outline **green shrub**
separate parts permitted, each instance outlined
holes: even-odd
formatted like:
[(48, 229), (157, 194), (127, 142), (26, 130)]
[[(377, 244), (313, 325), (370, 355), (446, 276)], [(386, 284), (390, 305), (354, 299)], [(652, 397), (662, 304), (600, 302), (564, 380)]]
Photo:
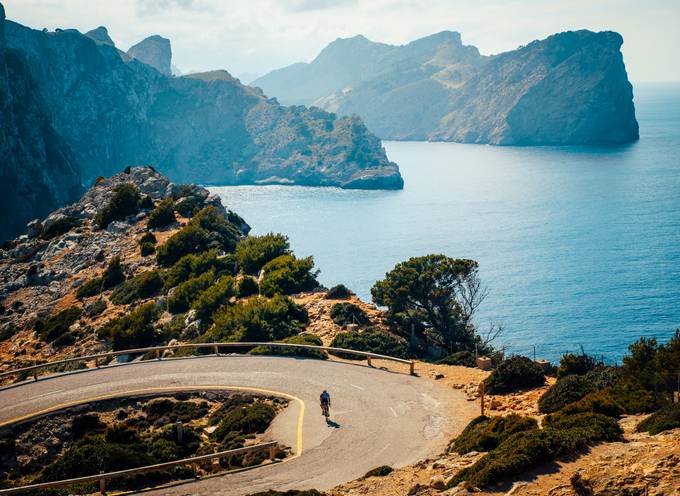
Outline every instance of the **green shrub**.
[(175, 209), (178, 213), (184, 217), (189, 218), (193, 217), (193, 215), (199, 211), (202, 205), (196, 197), (191, 196), (189, 197), (185, 197), (180, 201), (175, 204)]
[(199, 402), (189, 401), (174, 401), (168, 398), (159, 398), (145, 404), (143, 408), (148, 420), (151, 424), (164, 425), (180, 421), (185, 424), (204, 417), (209, 413), (209, 406), (207, 402), (203, 401)]
[(69, 327), (77, 321), (82, 314), (82, 309), (76, 306), (72, 306), (50, 317), (45, 322), (37, 321), (34, 327), (35, 331), (39, 334), (42, 340), (47, 342), (51, 342), (64, 335), (69, 334)]
[(95, 221), (100, 228), (106, 228), (110, 222), (117, 220), (123, 220), (128, 216), (138, 213), (141, 200), (139, 192), (135, 186), (129, 183), (124, 183), (115, 187), (113, 195), (109, 202), (99, 211), (95, 217)]
[(573, 374), (578, 375), (584, 375), (602, 364), (593, 357), (584, 353), (579, 354), (565, 353), (560, 360), (560, 364), (557, 370), (557, 379)]
[(141, 208), (139, 209), (150, 210), (154, 208), (154, 203), (152, 198), (148, 195), (147, 195), (142, 196), (139, 206)]
[(245, 274), (257, 274), (264, 265), (280, 256), (291, 254), (288, 238), (281, 234), (270, 233), (262, 236), (251, 236), (244, 239), (238, 243), (235, 253), (239, 267)]
[(493, 394), (502, 394), (518, 390), (523, 388), (536, 387), (544, 384), (545, 380), (544, 374), (542, 368), (527, 357), (516, 355), (502, 361), (489, 377), (484, 381), (487, 392)]
[[(289, 356), (302, 357), (318, 359), (327, 359), (328, 355), (325, 351), (321, 350), (298, 348), (273, 348), (261, 346), (253, 349), (248, 353), (255, 355), (266, 355)], [(280, 343), (297, 344), (319, 346), (323, 346), (321, 339), (315, 335), (307, 333), (303, 333), (298, 335), (289, 337), (279, 341)]]
[(80, 221), (74, 217), (65, 216), (61, 217), (54, 222), (46, 229), (41, 233), (40, 237), (45, 240), (49, 240), (61, 235), (80, 225)]
[(276, 415), (276, 410), (272, 405), (262, 402), (257, 402), (252, 404), (234, 408), (228, 411), (222, 418), (217, 428), (212, 434), (212, 438), (218, 441), (223, 441), (226, 436), (232, 432), (236, 432), (244, 435), (262, 433), (268, 428)]
[(244, 298), (250, 296), (259, 294), (259, 287), (255, 279), (249, 276), (245, 276), (238, 282), (237, 296), (240, 298)]
[(546, 423), (550, 424), (565, 417), (581, 413), (594, 413), (606, 415), (617, 419), (625, 410), (618, 404), (612, 393), (612, 389), (596, 390), (589, 393), (579, 400), (567, 405), (557, 412), (546, 417)]
[(156, 229), (165, 227), (176, 222), (173, 201), (168, 198), (161, 201), (150, 214), (147, 223), (147, 227), (150, 229)]
[(0, 341), (4, 341), (9, 339), (13, 337), (19, 330), (14, 324), (10, 323), (0, 327)]
[(443, 358), (437, 362), (438, 364), (463, 366), (470, 367), (476, 367), (476, 358), (474, 353), (469, 351), (460, 351), (452, 354), (448, 356)]
[(109, 443), (130, 444), (138, 443), (140, 440), (137, 432), (128, 426), (121, 424), (116, 424), (106, 429), (104, 436), (105, 440)]
[(260, 292), (265, 296), (273, 296), (276, 294), (285, 294), (287, 295), (311, 290), (319, 286), (316, 277), (316, 273), (311, 272), (314, 266), (313, 258), (309, 257), (302, 259), (298, 259), (291, 255), (281, 255), (263, 266), (264, 275), (260, 284)]
[(140, 255), (144, 257), (151, 255), (155, 253), (155, 245), (151, 243), (145, 242), (140, 245)]
[(217, 243), (219, 248), (228, 253), (234, 252), (238, 242), (242, 239), (242, 234), (240, 230), (212, 205), (210, 205), (196, 213), (189, 223), (189, 225), (195, 225), (209, 232)]
[(393, 471), (392, 467), (385, 465), (369, 470), (364, 476), (364, 478), (375, 477), (383, 477), (389, 475)]
[(109, 262), (109, 263), (101, 278), (101, 282), (102, 290), (110, 289), (125, 281), (125, 276), (121, 264), (121, 260), (119, 256), (114, 256)]
[(77, 298), (82, 300), (82, 299), (100, 294), (102, 289), (102, 282), (101, 278), (96, 278), (88, 281), (78, 288), (76, 295)]
[(172, 294), (168, 299), (168, 311), (174, 314), (181, 313), (188, 311), (195, 299), (199, 298), (199, 294), (211, 286), (215, 280), (215, 276), (213, 271), (209, 271), (196, 277), (194, 277), (178, 285), (174, 290)]
[(673, 403), (656, 412), (638, 424), (636, 428), (637, 432), (647, 432), (653, 435), (657, 434), (663, 431), (680, 428), (680, 403)]
[(111, 343), (114, 350), (120, 350), (144, 347), (150, 346), (155, 341), (155, 334), (153, 323), (160, 317), (160, 311), (155, 303), (151, 302), (124, 316), (110, 321), (99, 329), (98, 333), (99, 339), (105, 339)]
[(494, 449), (502, 442), (514, 433), (537, 429), (539, 428), (536, 420), (530, 417), (523, 417), (514, 413), (507, 416), (490, 417), (482, 416), (473, 419), (458, 437), (453, 441), (449, 447), (449, 451), (464, 454), (473, 451), (490, 451)]
[(654, 392), (644, 389), (641, 384), (631, 379), (625, 379), (618, 382), (612, 389), (612, 394), (616, 400), (617, 404), (619, 404), (627, 414), (635, 414), (651, 412), (659, 408), (658, 402), (654, 395)]
[(142, 237), (140, 238), (138, 242), (140, 245), (145, 243), (149, 243), (154, 245), (157, 244), (157, 240), (155, 235), (150, 231), (146, 231)]
[(114, 304), (119, 305), (128, 304), (136, 301), (142, 299), (150, 298), (158, 294), (163, 287), (163, 282), (159, 270), (152, 270), (140, 274), (128, 281), (113, 292), (110, 299)]
[(332, 306), (330, 312), (331, 319), (337, 324), (342, 326), (343, 325), (352, 324), (365, 325), (369, 323), (369, 319), (366, 313), (358, 306), (352, 303), (344, 302), (346, 303), (337, 303)]
[(214, 249), (197, 255), (191, 254), (184, 256), (166, 271), (164, 287), (166, 291), (180, 283), (209, 271), (213, 270), (216, 276), (235, 274), (235, 259), (233, 255), (219, 256), (218, 250)]
[[(408, 345), (405, 340), (394, 335), (383, 331), (365, 331), (361, 332), (343, 332), (338, 334), (332, 341), (331, 346), (334, 347), (370, 352), (404, 359), (409, 357), (409, 350)], [(362, 360), (360, 356), (341, 353), (332, 353), (342, 358)]]
[(556, 412), (568, 405), (579, 400), (592, 391), (592, 387), (585, 378), (578, 375), (570, 375), (559, 380), (544, 393), (538, 400), (539, 411), (546, 414)]
[(228, 304), (229, 300), (235, 294), (234, 281), (233, 277), (229, 276), (222, 276), (217, 282), (200, 293), (196, 297), (192, 304), (192, 308), (196, 311), (197, 318), (201, 320), (206, 328), (211, 323), (213, 314), (222, 306)]
[(350, 298), (353, 294), (346, 286), (342, 284), (337, 284), (339, 285), (334, 286), (328, 290), (325, 296), (326, 299), (346, 299)]
[(190, 254), (206, 251), (212, 248), (216, 248), (216, 244), (210, 233), (206, 230), (194, 225), (187, 225), (167, 239), (165, 243), (158, 247), (156, 256), (158, 264), (162, 266), (169, 266), (174, 264), (183, 257)]
[(94, 317), (101, 314), (107, 307), (107, 302), (103, 299), (99, 299), (94, 302), (90, 304), (85, 307), (85, 314), (89, 317)]
[(270, 300), (262, 297), (256, 297), (232, 306), (223, 306), (213, 317), (213, 326), (208, 332), (206, 338), (212, 341), (241, 341), (264, 342), (280, 340), (300, 333), (308, 321), (307, 311), (285, 296), (276, 296)]
[(518, 475), (564, 455), (573, 454), (589, 446), (605, 441), (613, 441), (619, 439), (622, 432), (616, 420), (607, 416), (590, 413), (586, 413), (566, 417), (548, 428), (542, 429), (531, 429), (514, 433), (501, 442), (495, 449), (485, 455), (472, 465), (458, 472), (448, 483), (448, 487), (453, 487), (466, 480), (469, 487), (482, 487), (498, 483), (508, 478)]
[(106, 427), (106, 424), (102, 422), (97, 414), (93, 413), (88, 413), (84, 414), (81, 414), (74, 417), (71, 423), (71, 429), (74, 439), (79, 439), (90, 433), (103, 431)]

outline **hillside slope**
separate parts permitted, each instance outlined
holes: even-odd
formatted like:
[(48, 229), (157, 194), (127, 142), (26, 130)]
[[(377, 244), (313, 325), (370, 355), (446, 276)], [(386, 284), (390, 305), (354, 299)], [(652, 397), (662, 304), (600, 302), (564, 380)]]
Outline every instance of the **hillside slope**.
[(481, 55), (475, 47), (463, 45), (459, 33), (446, 31), (417, 40), (403, 46), (393, 46), (372, 42), (363, 37), (336, 40), (328, 46), (310, 64), (296, 64), (273, 72), (256, 80), (252, 83), (285, 103), (312, 104), (343, 115), (357, 114), (364, 119), (369, 129), (384, 139), (413, 140), (434, 140), (505, 145), (586, 144), (609, 145), (629, 142), (639, 138), (632, 93), (620, 50), (623, 40), (618, 33), (581, 31), (557, 34), (512, 51), (489, 57)]
[(358, 119), (340, 118), (322, 111), (298, 107), (286, 108), (267, 98), (260, 91), (242, 85), (224, 71), (216, 71), (217, 77), (168, 77), (135, 59), (124, 56), (112, 45), (98, 43), (74, 30), (38, 31), (7, 21), (7, 44), (23, 53), (54, 118), (56, 130), (73, 149), (86, 182), (100, 175), (110, 175), (125, 164), (145, 163), (155, 166), (175, 180), (219, 184), (285, 183), (321, 186), (401, 188), (402, 182), (396, 165), (388, 161), (379, 141)]

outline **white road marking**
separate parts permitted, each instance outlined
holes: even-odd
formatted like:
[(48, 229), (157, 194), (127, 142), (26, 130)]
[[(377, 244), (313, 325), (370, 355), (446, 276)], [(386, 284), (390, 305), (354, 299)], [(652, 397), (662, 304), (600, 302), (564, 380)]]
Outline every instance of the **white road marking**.
[(386, 445), (376, 453), (374, 454), (377, 455), (381, 453), (387, 449), (390, 445), (390, 443), (389, 443)]
[(389, 407), (390, 410), (394, 416), (395, 417), (397, 417), (397, 412), (393, 409), (395, 408)]
[(0, 411), (2, 411), (14, 408), (18, 405), (31, 402), (31, 401), (39, 398), (43, 398), (49, 396), (59, 393), (65, 390), (66, 389), (61, 389), (46, 393), (45, 393), (38, 395), (31, 396), (28, 400), (13, 404), (12, 405), (0, 408)]
[(353, 384), (351, 384), (349, 385), (355, 388), (363, 391), (365, 389), (361, 387)]

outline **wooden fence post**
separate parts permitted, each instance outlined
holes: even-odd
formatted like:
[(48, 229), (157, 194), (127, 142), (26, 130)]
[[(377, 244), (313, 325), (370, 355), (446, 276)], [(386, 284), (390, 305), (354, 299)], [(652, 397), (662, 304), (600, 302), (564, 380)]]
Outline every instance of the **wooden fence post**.
[(481, 415), (484, 416), (485, 414), (485, 384), (483, 380), (480, 385), (480, 390), (479, 388), (481, 403)]
[[(101, 478), (100, 480), (99, 478), (99, 491), (102, 495), (106, 495), (106, 480), (105, 478)], [(102, 473), (103, 473), (103, 471), (99, 472)]]
[(369, 355), (367, 355), (367, 365), (370, 367), (372, 367), (371, 356)]
[(410, 363), (410, 375), (415, 375), (415, 363), (416, 362), (412, 361)]

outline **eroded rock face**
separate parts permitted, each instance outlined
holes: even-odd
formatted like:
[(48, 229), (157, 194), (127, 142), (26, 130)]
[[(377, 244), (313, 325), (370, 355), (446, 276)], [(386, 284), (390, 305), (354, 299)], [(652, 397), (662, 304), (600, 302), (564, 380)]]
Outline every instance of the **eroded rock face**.
[(78, 197), (81, 192), (80, 173), (74, 156), (69, 146), (58, 134), (54, 128), (49, 109), (21, 53), (7, 48), (5, 37), (5, 12), (0, 3), (0, 213), (0, 242), (22, 231), (27, 221), (44, 215), (51, 210)]
[(158, 35), (153, 35), (132, 46), (127, 52), (129, 56), (138, 60), (154, 68), (163, 74), (168, 76), (172, 75), (172, 69), (171, 65), (172, 55), (170, 40)]
[[(367, 188), (399, 188), (403, 184), (396, 164), (389, 162), (378, 138), (369, 132), (359, 118), (341, 118), (319, 109), (281, 106), (258, 90), (243, 85), (224, 70), (178, 77), (167, 76), (105, 43), (94, 40), (74, 30), (41, 32), (7, 21), (7, 44), (22, 54), (53, 118), (54, 128), (72, 150), (87, 185), (99, 175), (110, 176), (127, 164), (150, 164), (176, 181), (206, 184), (252, 184), (269, 183), (356, 187), (358, 176)], [(148, 40), (143, 45), (157, 44)]]
[(618, 33), (581, 30), (557, 34), (512, 51), (493, 56), (482, 56), (475, 47), (463, 45), (460, 34), (446, 31), (420, 39), (403, 46), (394, 46), (372, 42), (363, 37), (336, 40), (327, 47), (310, 64), (296, 64), (273, 72), (256, 80), (252, 83), (285, 103), (312, 104), (341, 115), (357, 114), (363, 118), (369, 128), (383, 139), (416, 140), (435, 140), (504, 145), (587, 144), (612, 145), (636, 140), (639, 136), (633, 101), (632, 87), (628, 80), (620, 48), (624, 40)]

